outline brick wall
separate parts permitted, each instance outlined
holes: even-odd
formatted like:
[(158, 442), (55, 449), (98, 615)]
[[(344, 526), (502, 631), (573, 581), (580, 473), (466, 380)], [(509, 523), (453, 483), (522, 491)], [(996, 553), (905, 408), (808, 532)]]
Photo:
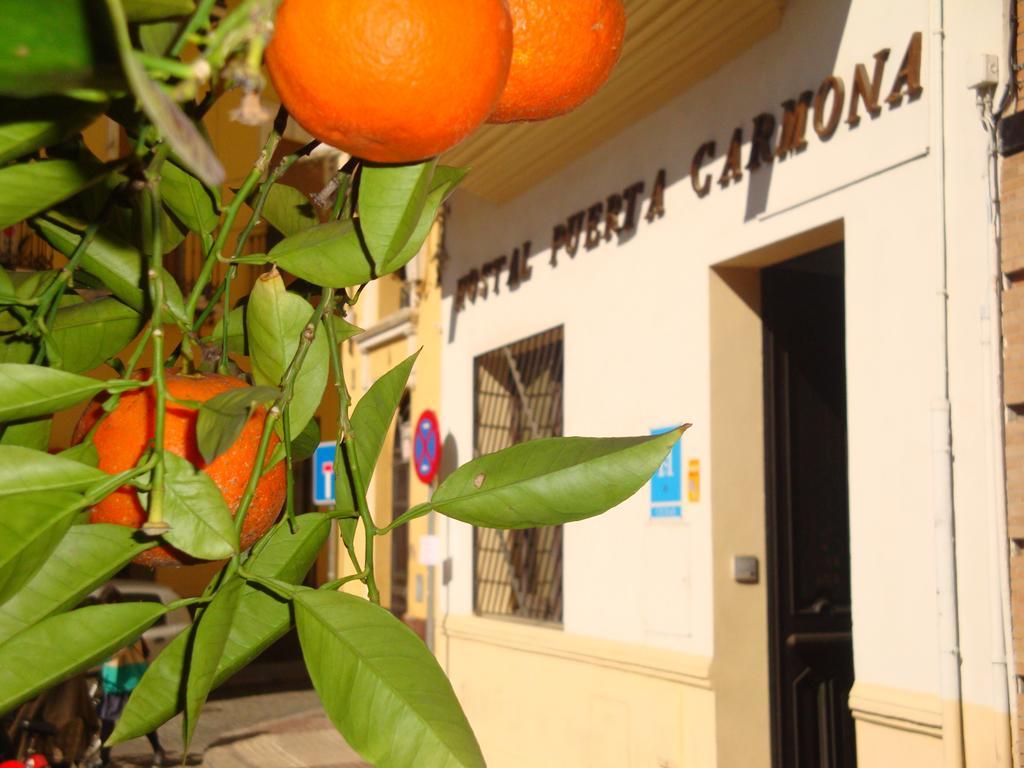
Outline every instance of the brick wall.
[[(1024, 151), (1004, 158), (1000, 170), (1000, 200), (1002, 220), (1002, 270), (1006, 279), (1002, 299), (1004, 356), (1004, 396), (1006, 405), (1005, 444), (1008, 533), (1013, 543), (1010, 568), (1014, 668), (1018, 683), (1016, 728), (1017, 732), (1018, 765), (1024, 765), (1024, 693), (1020, 692), (1024, 682)], [(1016, 95), (1017, 102), (1009, 111), (1024, 110), (1024, 76), (1018, 72)], [(1024, 24), (1018, 23), (1016, 46), (1018, 61), (1024, 61)], [(1024, 0), (1017, 2), (1017, 18), (1024, 21)]]

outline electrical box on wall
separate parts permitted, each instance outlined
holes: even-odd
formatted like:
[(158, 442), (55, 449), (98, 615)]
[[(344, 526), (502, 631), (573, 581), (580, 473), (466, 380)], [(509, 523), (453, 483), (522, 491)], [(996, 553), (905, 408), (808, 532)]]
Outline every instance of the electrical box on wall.
[(969, 89), (991, 89), (997, 87), (999, 80), (999, 59), (997, 55), (991, 54), (984, 54), (971, 57), (969, 64), (968, 79)]
[(759, 580), (759, 562), (757, 556), (737, 556), (733, 556), (733, 577), (735, 582), (743, 584), (756, 584)]

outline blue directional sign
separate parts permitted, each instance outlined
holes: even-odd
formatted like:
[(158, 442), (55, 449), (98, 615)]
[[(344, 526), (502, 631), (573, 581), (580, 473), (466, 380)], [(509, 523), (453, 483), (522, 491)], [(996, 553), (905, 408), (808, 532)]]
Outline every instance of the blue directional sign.
[(334, 468), (335, 442), (321, 442), (315, 451), (312, 462), (313, 468), (314, 504), (320, 506), (329, 506), (335, 504), (335, 473)]
[[(651, 508), (650, 517), (655, 518), (682, 518), (682, 497), (681, 442), (677, 441), (673, 446), (670, 452), (652, 478), (650, 485), (651, 491)], [(660, 434), (670, 431), (673, 427), (650, 430), (652, 434)]]

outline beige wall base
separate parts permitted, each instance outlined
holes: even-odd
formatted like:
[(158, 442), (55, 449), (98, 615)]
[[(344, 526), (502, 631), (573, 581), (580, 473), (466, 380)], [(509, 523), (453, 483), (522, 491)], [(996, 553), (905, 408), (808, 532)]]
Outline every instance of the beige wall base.
[[(851, 691), (849, 702), (856, 724), (858, 768), (881, 768), (895, 765), (928, 768), (945, 765), (942, 724), (944, 709), (947, 717), (956, 717), (956, 703), (944, 702), (937, 696), (899, 690), (889, 687), (858, 682)], [(965, 767), (970, 768), (1009, 768), (1011, 761), (1009, 738), (1009, 715), (983, 706), (965, 703), (962, 708)]]
[(937, 768), (943, 765), (942, 718), (942, 703), (937, 696), (904, 691), (883, 686), (856, 682), (850, 694), (849, 702), (856, 726), (857, 754), (858, 768), (886, 768), (897, 765), (908, 768)]
[(450, 677), (492, 768), (622, 768), (630, 765), (657, 768), (700, 768), (716, 765), (715, 746), (714, 695), (710, 689), (709, 659), (656, 649), (568, 635), (558, 629), (476, 617), (448, 617), (441, 628), (440, 660), (448, 660)]

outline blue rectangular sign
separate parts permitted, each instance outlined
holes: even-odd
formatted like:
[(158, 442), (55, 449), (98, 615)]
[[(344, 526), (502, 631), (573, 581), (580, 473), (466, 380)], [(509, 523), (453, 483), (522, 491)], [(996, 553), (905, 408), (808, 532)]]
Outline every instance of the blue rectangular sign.
[(335, 504), (335, 475), (334, 470), (335, 442), (320, 442), (314, 454), (312, 464), (313, 470), (314, 504), (320, 506), (329, 506)]
[[(682, 514), (682, 481), (681, 442), (677, 441), (673, 446), (670, 452), (652, 478), (650, 485), (651, 491), (651, 510), (650, 517), (655, 518), (680, 518)], [(651, 435), (664, 433), (673, 428), (651, 429)]]

